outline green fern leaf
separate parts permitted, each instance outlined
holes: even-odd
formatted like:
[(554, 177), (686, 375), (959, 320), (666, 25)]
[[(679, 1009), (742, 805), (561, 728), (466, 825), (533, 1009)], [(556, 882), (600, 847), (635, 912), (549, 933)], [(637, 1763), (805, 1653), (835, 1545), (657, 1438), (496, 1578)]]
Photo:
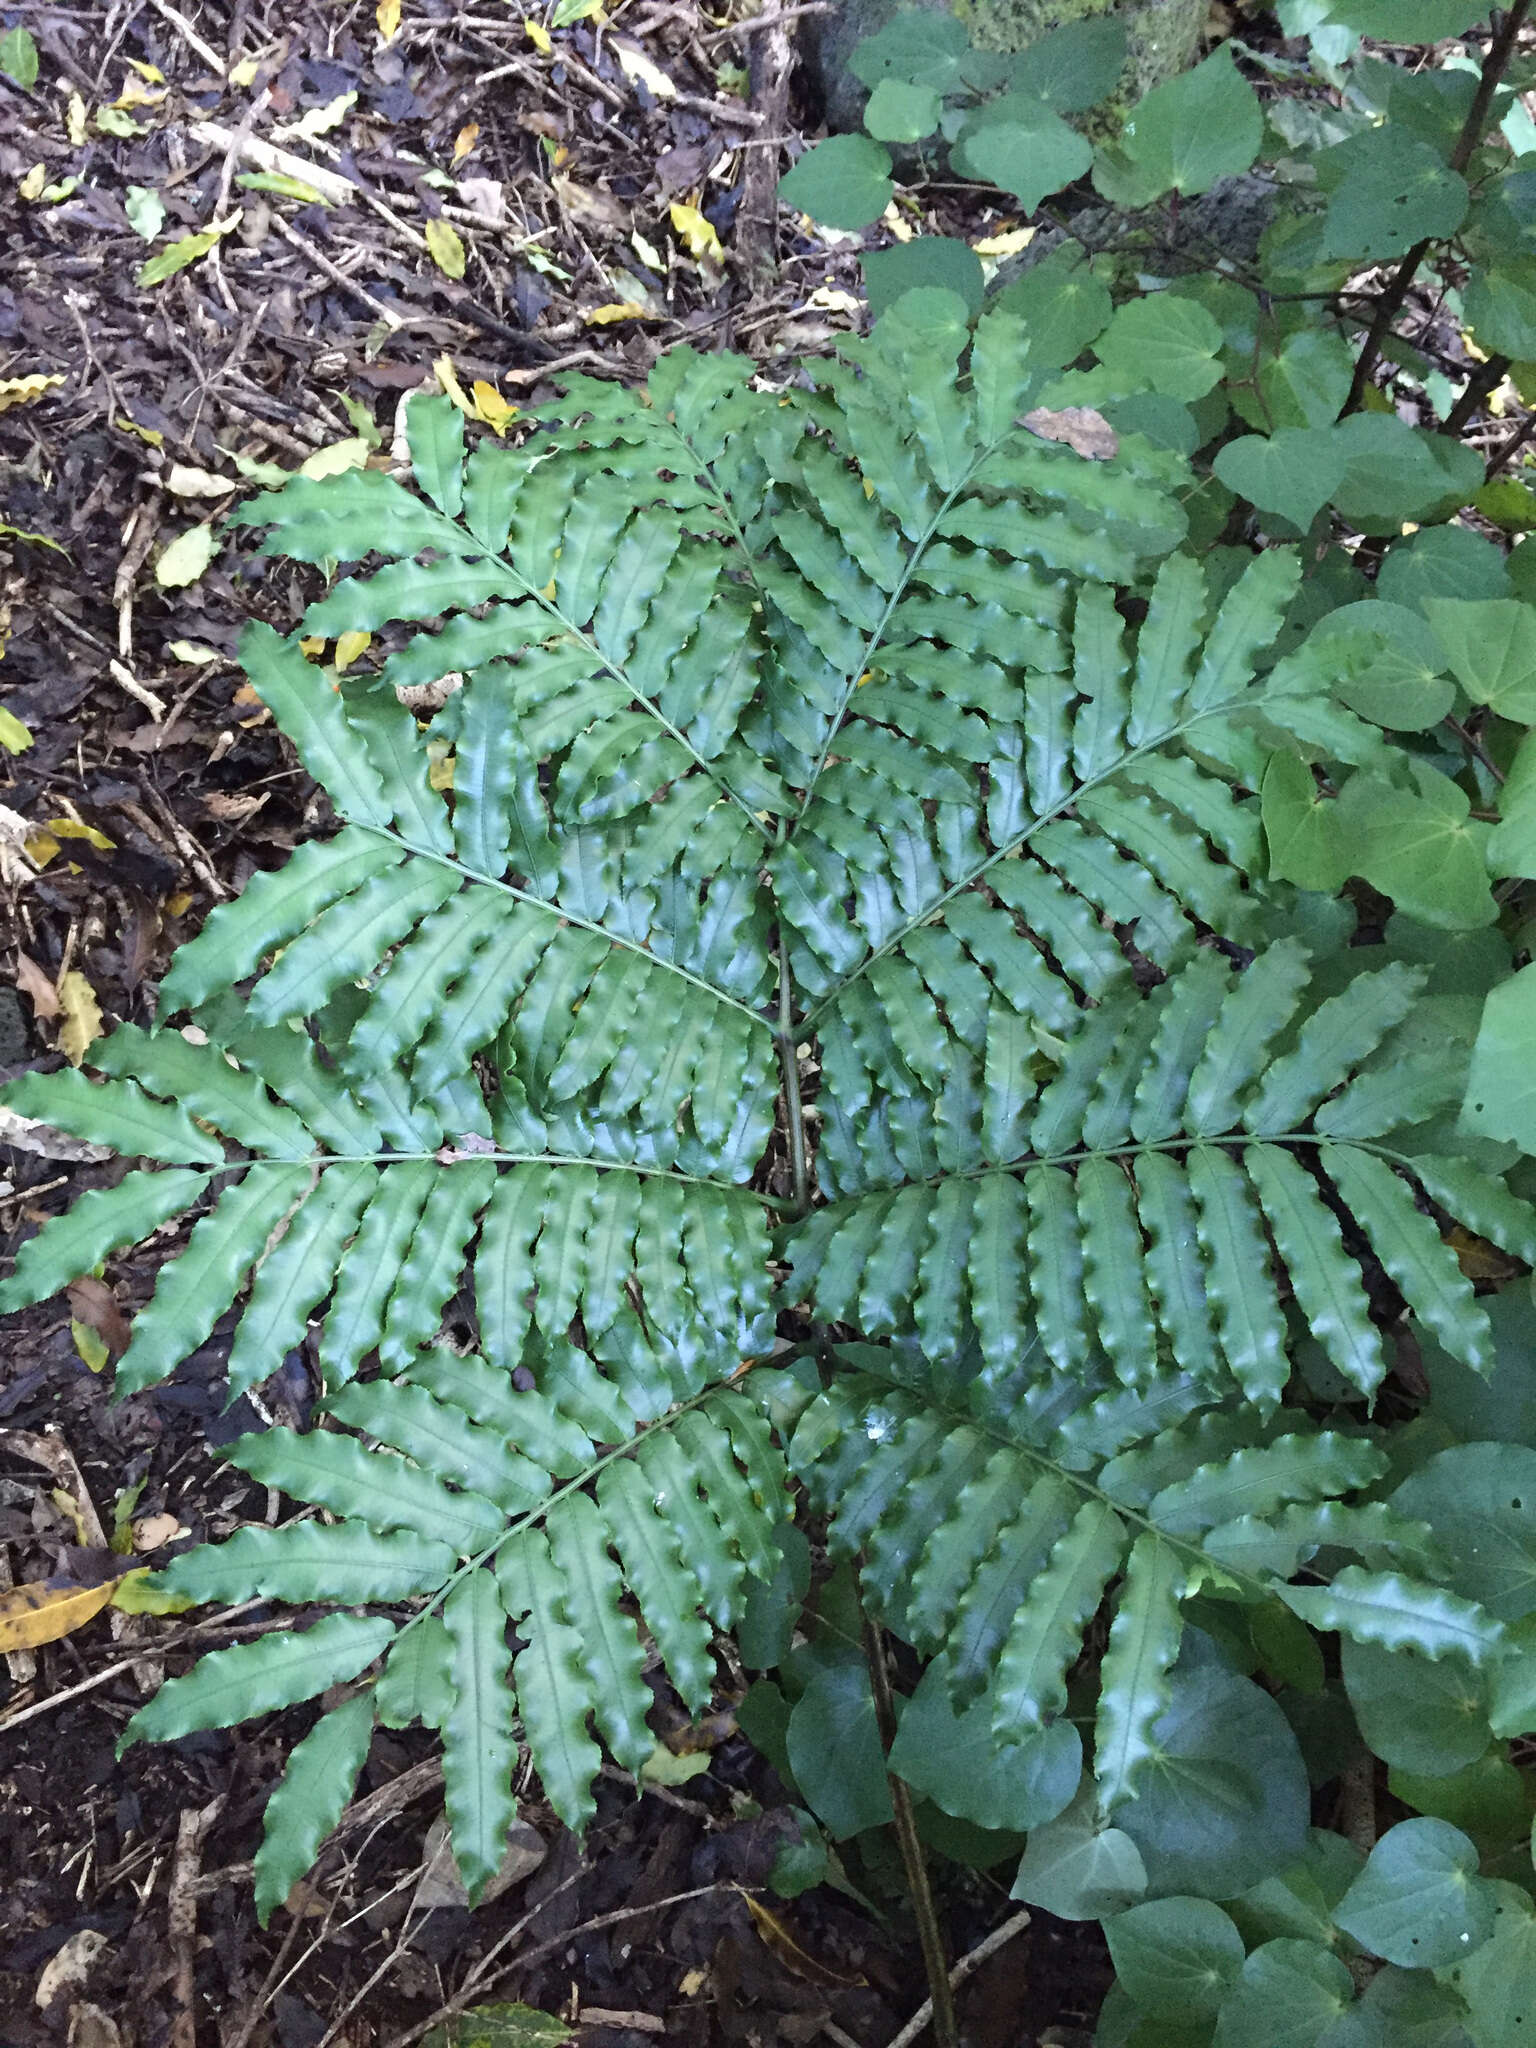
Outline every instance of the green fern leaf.
[(441, 1731), (453, 1704), (453, 1644), (439, 1612), (425, 1612), (414, 1617), (411, 1626), (396, 1637), (373, 1689), (378, 1720), (389, 1728), (407, 1728), (418, 1722)]
[(127, 1156), (140, 1156), (175, 1165), (198, 1163), (219, 1166), (224, 1163), (223, 1147), (197, 1128), (183, 1108), (153, 1100), (130, 1079), (94, 1084), (73, 1067), (48, 1075), (24, 1073), (5, 1087), (4, 1106), (19, 1116), (37, 1119), (67, 1133), (110, 1145)]
[(18, 1251), (13, 1272), (0, 1287), (0, 1313), (7, 1313), (52, 1296), (70, 1281), (90, 1271), (113, 1252), (140, 1239), (194, 1203), (207, 1186), (207, 1175), (188, 1169), (175, 1169), (164, 1172), (131, 1172), (114, 1188), (91, 1190), (80, 1197), (71, 1208), (51, 1218)]
[(227, 1368), (231, 1397), (267, 1380), (304, 1336), (310, 1312), (328, 1292), (344, 1244), (355, 1228), (360, 1213), (377, 1186), (378, 1170), (364, 1161), (333, 1165), (320, 1176), (318, 1185), (287, 1222), (282, 1235), (258, 1265), (231, 1350)]
[(1328, 1357), (1346, 1379), (1369, 1397), (1387, 1370), (1379, 1334), (1372, 1320), (1359, 1271), (1346, 1255), (1338, 1224), (1319, 1196), (1312, 1180), (1288, 1152), (1276, 1146), (1252, 1146), (1244, 1153), (1244, 1163), (1292, 1281), (1297, 1300)]
[(225, 1455), (259, 1482), (282, 1489), (346, 1517), (356, 1517), (377, 1531), (409, 1530), (432, 1542), (450, 1542), (461, 1555), (472, 1556), (499, 1538), (505, 1527), (505, 1515), (489, 1500), (471, 1491), (456, 1492), (432, 1473), (401, 1460), (370, 1453), (353, 1439), (323, 1431), (300, 1435), (281, 1427), (238, 1439)]
[(355, 893), (328, 908), (286, 948), (275, 966), (258, 981), (249, 998), (250, 1015), (257, 1024), (272, 1024), (309, 1014), (320, 1008), (336, 988), (375, 970), (390, 947), (410, 934), (424, 918), (447, 902), (461, 884), (453, 869), (426, 863), (410, 863), (366, 881)]
[(330, 1412), (341, 1421), (401, 1451), (424, 1468), (482, 1495), (511, 1515), (536, 1507), (549, 1493), (549, 1478), (538, 1466), (495, 1433), (469, 1420), (462, 1410), (436, 1398), (419, 1384), (354, 1381), (330, 1401)]
[(119, 1754), (138, 1740), (167, 1741), (203, 1729), (225, 1727), (317, 1696), (330, 1687), (353, 1679), (385, 1651), (395, 1633), (393, 1622), (382, 1618), (338, 1614), (327, 1616), (303, 1632), (276, 1631), (253, 1642), (208, 1654), (184, 1677), (168, 1680), (128, 1723), (118, 1745)]
[(339, 1821), (355, 1786), (370, 1745), (374, 1722), (374, 1701), (366, 1691), (327, 1713), (291, 1752), (282, 1780), (271, 1796), (264, 1814), (263, 1839), (254, 1861), (256, 1903), (259, 1923), (265, 1928), (273, 1912), (286, 1901), (294, 1885), (313, 1865), (326, 1837)]
[(655, 1742), (645, 1718), (654, 1698), (644, 1681), (645, 1657), (634, 1624), (621, 1609), (624, 1580), (608, 1548), (608, 1534), (600, 1511), (585, 1494), (570, 1494), (549, 1519), (547, 1532), (553, 1572), (558, 1575), (560, 1614), (572, 1633), (598, 1729), (618, 1764), (637, 1772), (650, 1755)]
[(1100, 1689), (1095, 1724), (1094, 1773), (1101, 1811), (1107, 1814), (1136, 1793), (1138, 1775), (1157, 1752), (1152, 1730), (1171, 1696), (1168, 1675), (1177, 1656), (1183, 1630), (1179, 1603), (1189, 1586), (1189, 1566), (1173, 1547), (1151, 1531), (1142, 1531), (1130, 1549), (1100, 1672)]
[(514, 1660), (514, 1677), (531, 1756), (552, 1807), (569, 1828), (582, 1833), (596, 1810), (591, 1788), (602, 1757), (585, 1724), (593, 1702), (580, 1637), (564, 1616), (565, 1586), (542, 1532), (528, 1532), (502, 1550), (497, 1564), (502, 1600), (528, 1642)]
[[(208, 1337), (221, 1314), (232, 1304), (246, 1271), (260, 1259), (272, 1234), (311, 1187), (310, 1173), (302, 1166), (284, 1166), (271, 1171), (253, 1170), (219, 1195), (212, 1210), (194, 1226), (184, 1252), (161, 1269), (151, 1301), (134, 1316), (130, 1345), (115, 1369), (118, 1392), (135, 1392), (164, 1378)], [(263, 1378), (281, 1363), (280, 1354), (268, 1361)]]
[(379, 1534), (360, 1521), (332, 1523), (296, 1522), (277, 1529), (249, 1527), (217, 1545), (202, 1545), (178, 1557), (156, 1577), (156, 1584), (169, 1594), (201, 1604), (273, 1599), (296, 1605), (319, 1601), (342, 1605), (401, 1600), (437, 1590), (452, 1572), (455, 1558), (449, 1547), (414, 1533)]
[(1098, 1610), (1105, 1588), (1125, 1556), (1125, 1527), (1108, 1503), (1087, 1501), (1078, 1509), (1070, 1528), (1054, 1546), (1045, 1570), (1033, 1581), (1012, 1622), (999, 1660), (994, 1698), (994, 1733), (1003, 1743), (1016, 1739), (1019, 1733), (1044, 1726), (1067, 1707), (1066, 1670), (1079, 1651), (1088, 1622)]
[(317, 670), (306, 661), (297, 646), (260, 621), (250, 623), (241, 635), (240, 658), (256, 689), (296, 747), (306, 768), (327, 792), (343, 820), (385, 828), (391, 823), (391, 812), (381, 782), (360, 739), (349, 726), (340, 700)]
[(494, 1572), (479, 1568), (457, 1583), (443, 1606), (443, 1619), (451, 1645), (453, 1694), (443, 1725), (445, 1807), (451, 1831), (454, 1856), (472, 1903), (501, 1867), (509, 1827), (517, 1815), (511, 1780), (516, 1757), (513, 1696), (508, 1681), (510, 1655), (506, 1641), (507, 1614)]
[(88, 1049), (91, 1068), (108, 1076), (129, 1077), (184, 1106), (192, 1115), (215, 1126), (237, 1143), (270, 1157), (297, 1160), (314, 1151), (314, 1142), (301, 1119), (285, 1107), (272, 1102), (257, 1077), (233, 1067), (221, 1051), (210, 1044), (196, 1045), (175, 1031), (147, 1033), (132, 1025), (121, 1025)]
[(1464, 1600), (1432, 1585), (1351, 1565), (1340, 1570), (1328, 1586), (1288, 1586), (1279, 1590), (1291, 1609), (1315, 1628), (1336, 1630), (1358, 1642), (1380, 1644), (1387, 1649), (1412, 1649), (1434, 1661), (1447, 1654), (1459, 1654), (1479, 1666), (1499, 1656), (1505, 1628), (1476, 1603)]

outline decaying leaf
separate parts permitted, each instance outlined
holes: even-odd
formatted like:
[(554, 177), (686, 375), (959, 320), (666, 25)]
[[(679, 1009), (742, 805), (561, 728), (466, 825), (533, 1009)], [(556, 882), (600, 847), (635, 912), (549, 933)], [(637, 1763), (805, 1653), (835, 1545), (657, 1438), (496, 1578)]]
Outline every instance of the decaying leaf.
[(74, 1066), (80, 1067), (87, 1049), (101, 1033), (103, 1021), (102, 1014), (95, 992), (85, 975), (71, 968), (60, 977), (58, 988), (61, 1016), (58, 1034), (59, 1047)]
[(611, 46), (626, 77), (632, 82), (639, 83), (657, 100), (674, 99), (678, 92), (673, 80), (638, 48), (615, 38)]
[(523, 27), (528, 39), (541, 55), (549, 55), (553, 48), (553, 42), (547, 30), (538, 22), (531, 18), (524, 18)]
[(381, 39), (386, 43), (393, 40), (400, 28), (402, 11), (401, 0), (378, 0), (375, 12), (376, 22)]
[(474, 149), (481, 133), (480, 123), (471, 121), (461, 128), (455, 138), (452, 156), (453, 163), (457, 164)]
[(163, 588), (183, 587), (197, 581), (209, 567), (216, 550), (216, 541), (212, 524), (204, 523), (186, 529), (165, 548), (155, 566), (155, 581)]
[(219, 497), (228, 495), (238, 487), (232, 480), (194, 466), (174, 462), (161, 480), (165, 488), (175, 495), (186, 497), (204, 496)]
[(1073, 406), (1056, 410), (1040, 407), (1023, 416), (1021, 424), (1037, 437), (1070, 446), (1079, 455), (1092, 460), (1109, 460), (1118, 453), (1120, 439), (1104, 415), (1089, 407)]
[(17, 955), (16, 986), (31, 1002), (35, 1016), (41, 1022), (50, 1021), (60, 1014), (58, 995), (52, 979), (38, 963), (24, 952)]
[(800, 1946), (785, 1924), (749, 1893), (743, 1892), (755, 1930), (779, 1962), (795, 1976), (824, 1989), (845, 1988), (862, 1984), (866, 1981), (861, 1975), (846, 1976), (819, 1962)]
[(116, 1580), (86, 1588), (65, 1580), (51, 1579), (30, 1582), (0, 1591), (0, 1652), (30, 1649), (63, 1638), (83, 1626), (111, 1602)]

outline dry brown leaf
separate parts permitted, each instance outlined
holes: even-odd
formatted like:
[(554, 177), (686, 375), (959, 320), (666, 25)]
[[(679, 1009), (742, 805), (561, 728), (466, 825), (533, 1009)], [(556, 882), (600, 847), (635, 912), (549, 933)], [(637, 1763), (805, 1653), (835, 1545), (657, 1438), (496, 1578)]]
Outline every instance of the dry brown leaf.
[(41, 966), (25, 954), (17, 954), (16, 986), (31, 1002), (35, 1017), (40, 1021), (49, 1021), (61, 1014), (58, 997), (52, 980)]
[(110, 1603), (116, 1580), (88, 1588), (57, 1579), (29, 1582), (0, 1592), (0, 1653), (28, 1649), (59, 1640), (83, 1626)]
[(867, 1980), (860, 1975), (848, 1976), (833, 1970), (810, 1955), (798, 1944), (786, 1925), (749, 1893), (743, 1892), (755, 1928), (760, 1938), (780, 1963), (794, 1975), (822, 1989), (842, 1989), (864, 1984)]
[(1037, 437), (1070, 446), (1079, 455), (1092, 460), (1108, 460), (1119, 452), (1119, 439), (1113, 427), (1102, 414), (1090, 407), (1074, 406), (1056, 410), (1037, 408), (1023, 416), (1021, 424)]
[(97, 1332), (118, 1356), (127, 1349), (131, 1334), (129, 1324), (107, 1282), (93, 1275), (86, 1274), (69, 1283), (67, 1293), (73, 1317)]

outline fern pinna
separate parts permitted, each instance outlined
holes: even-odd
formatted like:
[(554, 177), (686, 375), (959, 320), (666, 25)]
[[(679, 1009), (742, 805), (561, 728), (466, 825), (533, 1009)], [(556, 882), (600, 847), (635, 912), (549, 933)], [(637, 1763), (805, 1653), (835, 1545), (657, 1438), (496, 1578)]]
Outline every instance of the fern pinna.
[[(271, 1804), (257, 1879), (264, 1914), (282, 1900), (348, 1799), (376, 1721), (439, 1728), (455, 1850), (473, 1889), (498, 1867), (519, 1731), (556, 1812), (579, 1827), (601, 1751), (640, 1764), (653, 1661), (691, 1705), (709, 1696), (712, 1638), (773, 1575), (792, 1471), (888, 1625), (944, 1664), (957, 1706), (987, 1694), (997, 1742), (1017, 1746), (1065, 1714), (1068, 1676), (1109, 1599), (1089, 1781), (1101, 1820), (1138, 1792), (1191, 1598), (1290, 1610), (1323, 1630), (1486, 1661), (1501, 1625), (1447, 1582), (1426, 1531), (1382, 1500), (1380, 1275), (1453, 1357), (1483, 1365), (1488, 1324), (1442, 1233), (1446, 1216), (1533, 1261), (1536, 1214), (1464, 1151), (1451, 1126), (1457, 1062), (1422, 1039), (1422, 971), (1299, 929), (1301, 898), (1271, 881), (1257, 792), (1275, 755), (1381, 765), (1384, 733), (1332, 700), (1291, 625), (1300, 564), (1291, 550), (1206, 567), (1182, 547), (1188, 464), (1137, 434), (1096, 463), (1020, 424), (1050, 393), (1058, 359), (1001, 311), (969, 333), (946, 295), (920, 293), (797, 385), (764, 390), (743, 359), (669, 353), (642, 394), (577, 379), (515, 447), (474, 446), (445, 399), (412, 401), (410, 478), (375, 469), (288, 485), (245, 511), (266, 552), (313, 565), (369, 561), (309, 607), (305, 636), (380, 633), (391, 650), (373, 676), (336, 675), (260, 624), (242, 645), (249, 676), (340, 822), (212, 914), (164, 981), (158, 1029), (116, 1029), (73, 1071), (16, 1082), (9, 1107), (156, 1163), (82, 1199), (23, 1248), (3, 1304), (32, 1302), (179, 1215), (198, 1218), (134, 1321), (119, 1390), (163, 1379), (243, 1294), (228, 1365), (232, 1393), (255, 1387), (308, 1337), (325, 1384), (321, 1425), (247, 1436), (229, 1454), (249, 1474), (326, 1512), (178, 1558), (163, 1584), (190, 1599), (331, 1603), (333, 1616), (208, 1657), (142, 1709), (127, 1736), (164, 1738), (352, 1687), (299, 1744)], [(1308, 1330), (1357, 1401), (1321, 1429), (1289, 1392), (1295, 1338)], [(467, 1269), (479, 1349), (463, 1357), (441, 1330)], [(814, 1388), (763, 1365), (785, 1309)], [(448, 679), (426, 732), (398, 691)]]

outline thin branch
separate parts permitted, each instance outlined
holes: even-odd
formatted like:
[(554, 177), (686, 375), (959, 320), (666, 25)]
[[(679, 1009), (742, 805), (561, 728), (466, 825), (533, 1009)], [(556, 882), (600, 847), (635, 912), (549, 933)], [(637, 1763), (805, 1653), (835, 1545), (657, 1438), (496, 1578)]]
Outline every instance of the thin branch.
[[(1533, 0), (1518, 0), (1508, 9), (1484, 61), (1473, 103), (1448, 161), (1450, 169), (1460, 175), (1485, 132), (1491, 103), (1511, 60), (1520, 30), (1529, 12)], [(1404, 255), (1381, 297), (1356, 366), (1350, 390), (1339, 416), (1342, 420), (1359, 409), (1389, 330), (1401, 310), (1418, 270), (1436, 238), (1426, 236)]]
[[(1028, 1909), (1021, 1909), (958, 1961), (949, 1974), (950, 1990), (957, 1989), (987, 1961), (1028, 1927), (1032, 1917)], [(925, 2003), (890, 2042), (887, 2048), (910, 2048), (931, 2017), (931, 2004)]]
[[(936, 2048), (959, 2048), (960, 2039), (944, 1945), (927, 1869), (926, 1856), (918, 1834), (910, 1792), (904, 1781), (891, 1772), (888, 1781), (897, 1836), (930, 1990), (922, 2024), (931, 2024)], [(866, 1612), (863, 1617), (864, 1643), (882, 1746), (887, 1752), (896, 1735), (896, 1716), (882, 1629)]]

